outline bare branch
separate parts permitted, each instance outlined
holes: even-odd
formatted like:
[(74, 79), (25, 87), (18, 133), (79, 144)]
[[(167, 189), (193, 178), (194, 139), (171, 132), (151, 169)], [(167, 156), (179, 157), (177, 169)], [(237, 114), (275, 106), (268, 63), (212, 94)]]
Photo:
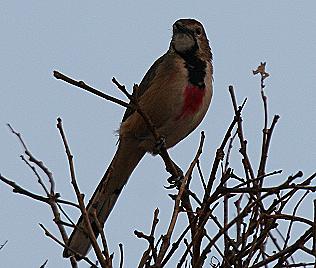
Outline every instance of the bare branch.
[(60, 133), (65, 149), (68, 160), (71, 178), (71, 182), (75, 191), (80, 208), (84, 221), (86, 228), (86, 230), (93, 248), (102, 267), (106, 267), (107, 264), (105, 259), (98, 244), (94, 233), (91, 224), (88, 213), (85, 206), (83, 198), (84, 198), (79, 189), (79, 187), (76, 180), (73, 159), (73, 155), (71, 154), (69, 146), (64, 132), (62, 124), (62, 121), (59, 117), (57, 120), (57, 127)]
[[(97, 266), (90, 260), (86, 257), (81, 255), (70, 248), (64, 243), (59, 240), (51, 233), (47, 230), (43, 224), (39, 223), (39, 225), (44, 231), (45, 235), (52, 239), (53, 240), (64, 248), (72, 252), (73, 252), (74, 256), (78, 256), (81, 259), (85, 261), (91, 265), (91, 267), (97, 268)], [(74, 266), (72, 267), (76, 267), (78, 266)]]
[[(180, 202), (182, 198), (182, 196), (185, 190), (186, 183), (189, 178), (190, 177), (197, 162), (202, 152), (202, 150), (205, 138), (203, 131), (201, 134), (201, 138), (199, 147), (195, 156), (195, 157), (191, 163), (182, 181), (178, 194), (176, 198), (173, 212), (171, 220), (166, 234), (163, 238), (163, 241), (160, 250), (158, 254), (157, 263), (161, 264), (162, 261), (170, 244), (170, 239), (174, 229), (180, 210)], [(193, 223), (190, 222), (191, 227)]]
[(120, 105), (127, 108), (128, 107), (130, 107), (131, 106), (127, 103), (121, 100), (106, 94), (86, 84), (82, 81), (77, 81), (57, 71), (54, 71), (53, 74), (56, 79), (59, 79), (64, 81), (70, 84), (85, 90), (98, 96), (102, 98), (110, 101)]
[(32, 154), (28, 149), (25, 143), (22, 138), (21, 134), (15, 131), (10, 124), (7, 124), (7, 125), (11, 131), (11, 132), (17, 136), (25, 151), (25, 153), (29, 158), (29, 160), (37, 165), (47, 176), (51, 186), (50, 193), (52, 196), (55, 190), (55, 183), (53, 179), (52, 172), (45, 166), (43, 162), (35, 158)]
[(92, 212), (93, 218), (97, 228), (98, 228), (98, 231), (100, 234), (103, 247), (103, 254), (105, 255), (105, 259), (108, 266), (110, 268), (112, 267), (112, 259), (109, 253), (109, 252), (105, 235), (104, 231), (99, 221), (97, 215), (95, 207)]

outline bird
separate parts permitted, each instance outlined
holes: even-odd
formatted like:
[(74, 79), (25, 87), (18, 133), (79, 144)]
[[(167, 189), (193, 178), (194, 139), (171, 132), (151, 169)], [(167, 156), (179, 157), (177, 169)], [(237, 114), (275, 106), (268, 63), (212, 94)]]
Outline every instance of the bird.
[[(213, 67), (212, 62), (213, 56), (205, 30), (202, 24), (194, 18), (179, 19), (173, 24), (171, 41), (167, 52), (156, 60), (147, 72), (138, 87), (137, 95), (138, 105), (150, 119), (161, 137), (164, 137), (164, 143), (167, 149), (172, 147), (189, 135), (202, 121), (210, 105), (213, 93)], [(140, 114), (131, 108), (127, 108), (119, 128), (119, 139), (116, 152), (108, 168), (97, 187), (87, 206), (89, 217), (95, 236), (99, 235), (99, 229), (94, 217), (91, 215), (94, 208), (102, 229), (119, 196), (133, 171), (146, 153), (154, 153), (157, 143)], [(75, 252), (82, 256), (86, 256), (91, 246), (90, 240), (86, 233), (83, 217), (81, 216), (69, 239), (67, 246), (63, 252), (64, 257), (70, 257)]]

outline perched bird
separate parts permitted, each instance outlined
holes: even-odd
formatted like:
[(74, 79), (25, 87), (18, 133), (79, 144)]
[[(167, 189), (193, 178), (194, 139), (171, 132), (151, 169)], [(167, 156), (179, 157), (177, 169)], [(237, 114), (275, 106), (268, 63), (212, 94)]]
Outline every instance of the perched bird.
[[(168, 51), (162, 56), (158, 58), (148, 71), (139, 86), (138, 101), (141, 108), (153, 122), (159, 134), (165, 138), (165, 144), (167, 148), (174, 146), (192, 132), (200, 123), (208, 110), (212, 96), (212, 77), (213, 73), (212, 60), (212, 54), (206, 34), (202, 24), (194, 19), (179, 19), (173, 25), (173, 34)], [(95, 208), (99, 222), (103, 226), (108, 217), (129, 177), (146, 152), (153, 152), (156, 142), (139, 113), (128, 108), (125, 113), (119, 131), (119, 142), (117, 150), (110, 165), (89, 202), (87, 209), (89, 213)], [(81, 216), (77, 225), (70, 237), (68, 246), (73, 250), (82, 255), (86, 255), (91, 244), (87, 235), (82, 231), (85, 225)], [(99, 232), (93, 217), (89, 215), (95, 235), (99, 236)], [(66, 249), (63, 256), (68, 257), (73, 253)]]

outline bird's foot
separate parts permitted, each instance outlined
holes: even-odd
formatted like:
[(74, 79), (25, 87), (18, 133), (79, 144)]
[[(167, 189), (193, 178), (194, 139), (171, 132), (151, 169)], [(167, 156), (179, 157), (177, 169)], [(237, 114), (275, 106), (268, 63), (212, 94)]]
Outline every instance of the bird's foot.
[(181, 188), (180, 187), (184, 178), (183, 173), (180, 174), (182, 175), (180, 175), (176, 177), (177, 176), (172, 176), (167, 179), (167, 180), (169, 184), (168, 186), (163, 186), (167, 189)]

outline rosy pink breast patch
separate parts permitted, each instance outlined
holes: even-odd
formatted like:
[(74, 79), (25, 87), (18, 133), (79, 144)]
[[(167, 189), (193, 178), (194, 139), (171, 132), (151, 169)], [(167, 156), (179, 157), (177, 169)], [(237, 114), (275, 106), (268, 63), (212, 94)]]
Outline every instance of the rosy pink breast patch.
[(204, 88), (200, 88), (196, 86), (192, 85), (187, 85), (184, 91), (184, 102), (182, 110), (180, 114), (177, 118), (178, 119), (185, 117), (198, 111), (202, 103), (204, 95), (205, 95), (205, 90)]

